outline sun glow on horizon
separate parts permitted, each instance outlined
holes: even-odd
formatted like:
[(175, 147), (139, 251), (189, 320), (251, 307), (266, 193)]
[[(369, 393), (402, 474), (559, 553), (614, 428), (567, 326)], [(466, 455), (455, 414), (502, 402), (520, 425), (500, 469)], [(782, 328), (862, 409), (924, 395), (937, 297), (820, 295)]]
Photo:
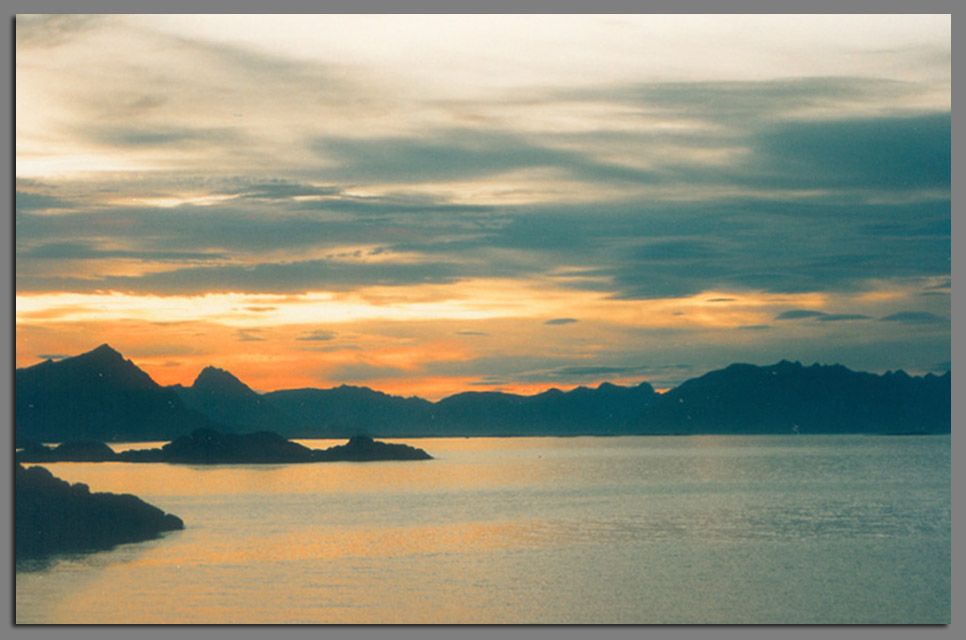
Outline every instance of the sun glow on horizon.
[(950, 248), (951, 15), (144, 15), (18, 15), (16, 19), (16, 364), (21, 367), (110, 343), (164, 384), (189, 384), (205, 365), (224, 367), (258, 390), (348, 383), (428, 396), (472, 389), (530, 392), (615, 381), (670, 388), (687, 377), (734, 361), (838, 361), (859, 370), (939, 370), (950, 361)]

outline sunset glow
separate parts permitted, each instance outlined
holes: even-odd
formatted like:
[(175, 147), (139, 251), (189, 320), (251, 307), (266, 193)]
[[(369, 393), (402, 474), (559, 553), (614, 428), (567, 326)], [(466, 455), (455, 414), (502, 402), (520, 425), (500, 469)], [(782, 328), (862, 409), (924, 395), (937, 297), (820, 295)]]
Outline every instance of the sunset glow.
[(163, 384), (189, 384), (207, 364), (226, 368), (257, 391), (348, 384), (434, 399), (466, 390), (538, 391), (611, 382), (667, 388), (730, 362), (836, 362), (867, 371), (941, 372), (950, 368), (950, 16), (233, 16), (18, 16), (16, 23), (16, 366), (75, 355), (107, 342)]

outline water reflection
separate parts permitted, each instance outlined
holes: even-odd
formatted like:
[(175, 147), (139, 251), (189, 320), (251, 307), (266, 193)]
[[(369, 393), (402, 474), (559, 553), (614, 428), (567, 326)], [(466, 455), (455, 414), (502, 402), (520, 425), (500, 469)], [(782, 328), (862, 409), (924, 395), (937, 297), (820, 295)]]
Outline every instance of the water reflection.
[[(90, 568), (71, 560), (17, 575), (17, 621), (180, 623), (271, 622), (557, 622), (941, 622), (949, 611), (949, 439), (837, 439), (791, 438), (420, 439), (404, 441), (427, 450), (438, 459), (416, 464), (401, 462), (205, 466), (108, 463), (44, 464), (63, 479), (89, 484), (94, 491), (131, 492), (185, 519), (186, 529), (166, 538), (101, 554)], [(328, 444), (302, 441), (317, 449)]]

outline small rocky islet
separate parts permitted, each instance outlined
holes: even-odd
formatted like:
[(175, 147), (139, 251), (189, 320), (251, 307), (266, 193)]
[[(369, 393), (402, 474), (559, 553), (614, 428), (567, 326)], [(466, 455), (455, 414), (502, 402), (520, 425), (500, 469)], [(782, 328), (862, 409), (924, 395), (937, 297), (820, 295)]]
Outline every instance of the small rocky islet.
[(86, 552), (108, 549), (120, 544), (154, 539), (165, 532), (185, 529), (181, 519), (129, 494), (92, 493), (87, 485), (80, 483), (72, 484), (53, 475), (49, 470), (39, 466), (24, 467), (22, 463), (67, 462), (153, 462), (195, 464), (265, 464), (351, 461), (412, 460), (433, 459), (426, 451), (408, 445), (379, 442), (367, 436), (353, 437), (345, 444), (322, 450), (311, 449), (271, 432), (244, 434), (228, 434), (209, 429), (199, 429), (159, 448), (118, 452), (102, 442), (66, 442), (54, 447), (27, 442), (16, 451), (15, 498), (15, 554), (18, 559), (39, 558), (60, 553)]
[(364, 435), (352, 437), (346, 444), (323, 449), (312, 449), (291, 441), (276, 433), (266, 431), (246, 434), (224, 433), (210, 429), (197, 429), (190, 434), (176, 439), (159, 448), (131, 450), (116, 452), (106, 444), (99, 442), (66, 442), (54, 447), (36, 443), (25, 443), (16, 453), (16, 461), (33, 463), (54, 462), (156, 462), (191, 464), (270, 464), (357, 461), (427, 460), (433, 457), (421, 449), (407, 445), (381, 442)]

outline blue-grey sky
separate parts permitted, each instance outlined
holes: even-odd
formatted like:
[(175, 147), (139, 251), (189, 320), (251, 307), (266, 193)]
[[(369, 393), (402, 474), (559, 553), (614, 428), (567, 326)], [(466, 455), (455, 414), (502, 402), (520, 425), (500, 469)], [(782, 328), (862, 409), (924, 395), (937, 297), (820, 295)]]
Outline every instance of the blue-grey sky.
[(436, 397), (471, 387), (533, 392), (550, 386), (643, 381), (662, 389), (734, 361), (766, 364), (783, 358), (870, 370), (942, 371), (950, 361), (950, 16), (167, 16), (18, 16), (16, 23), (16, 257), (18, 366), (111, 343), (162, 382), (190, 382), (207, 363), (229, 369), (257, 389), (361, 383), (387, 391)]

